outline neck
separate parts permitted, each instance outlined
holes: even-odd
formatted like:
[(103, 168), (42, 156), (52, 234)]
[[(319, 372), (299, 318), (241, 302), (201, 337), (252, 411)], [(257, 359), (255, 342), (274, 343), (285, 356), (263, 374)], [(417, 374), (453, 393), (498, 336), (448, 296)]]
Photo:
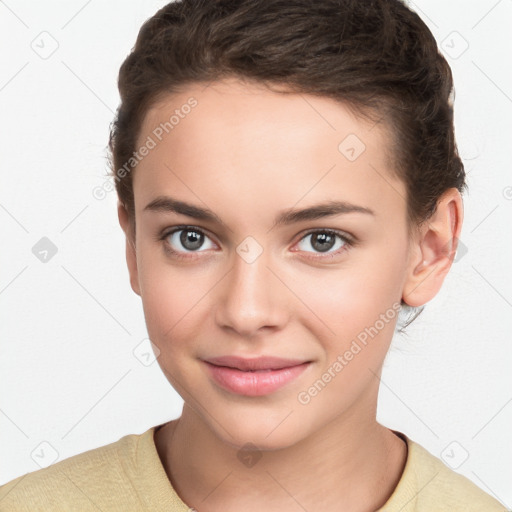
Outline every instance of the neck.
[(276, 510), (304, 509), (309, 510), (367, 512), (376, 510), (385, 504), (400, 480), (407, 457), (407, 447), (404, 441), (392, 432), (375, 421), (361, 422), (361, 417), (337, 418), (313, 434), (292, 446), (282, 449), (260, 452), (260, 459), (247, 459), (245, 464), (240, 461), (238, 449), (221, 441), (193, 410), (185, 404), (182, 417), (167, 424), (154, 435), (157, 450), (174, 489), (185, 503), (200, 512)]

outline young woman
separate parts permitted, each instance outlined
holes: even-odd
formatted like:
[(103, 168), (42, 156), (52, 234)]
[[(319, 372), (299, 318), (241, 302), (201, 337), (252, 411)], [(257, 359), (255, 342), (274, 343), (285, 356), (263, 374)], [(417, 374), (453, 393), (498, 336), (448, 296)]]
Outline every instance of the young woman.
[(165, 6), (143, 25), (133, 50), (119, 70), (121, 102), (111, 133), (112, 171), (119, 198), (119, 222), (126, 235), (126, 255), (133, 291), (141, 296), (148, 332), (163, 373), (185, 401), (181, 418), (68, 459), (8, 483), (0, 489), (1, 510), (44, 510), (289, 511), (502, 511), (500, 503), (403, 434), (384, 427), (375, 420), (381, 370), (402, 308), (420, 307), (436, 296), (451, 266), (463, 220), (462, 194), (466, 178), (453, 136), (452, 74), (427, 26), (399, 0), (259, 0), (215, 1), (181, 0)]

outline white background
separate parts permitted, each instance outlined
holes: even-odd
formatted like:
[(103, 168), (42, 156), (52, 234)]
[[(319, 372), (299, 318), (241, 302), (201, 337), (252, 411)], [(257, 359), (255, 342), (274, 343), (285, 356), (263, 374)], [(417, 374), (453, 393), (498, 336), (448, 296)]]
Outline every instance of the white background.
[[(0, 106), (1, 110), (0, 265), (0, 389), (0, 484), (39, 468), (33, 450), (61, 460), (180, 416), (182, 400), (165, 379), (156, 362), (146, 367), (132, 352), (147, 335), (140, 298), (130, 289), (124, 254), (124, 237), (117, 220), (115, 191), (100, 200), (93, 198), (92, 190), (106, 181), (108, 128), (118, 103), (116, 79), (119, 67), (133, 45), (141, 23), (167, 2), (161, 1), (69, 1), (24, 2), (9, 0), (0, 3)], [(379, 400), (378, 420), (384, 425), (403, 432), (440, 458), (455, 460), (456, 469), (507, 506), (512, 507), (512, 376), (512, 278), (510, 267), (512, 252), (512, 179), (510, 150), (512, 142), (511, 0), (448, 1), (420, 0), (410, 3), (432, 30), (453, 70), (455, 82), (456, 138), (468, 174), (469, 194), (464, 196), (465, 218), (461, 241), (468, 250), (456, 260), (441, 292), (409, 328), (407, 337), (397, 335), (385, 363)], [(50, 238), (58, 252), (44, 264), (31, 251), (42, 237)]]

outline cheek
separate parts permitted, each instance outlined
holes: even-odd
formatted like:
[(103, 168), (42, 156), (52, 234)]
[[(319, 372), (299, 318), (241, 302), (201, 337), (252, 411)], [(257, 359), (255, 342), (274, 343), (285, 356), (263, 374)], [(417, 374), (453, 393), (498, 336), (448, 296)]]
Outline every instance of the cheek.
[(346, 338), (352, 336), (365, 327), (375, 322), (381, 313), (385, 313), (400, 296), (399, 291), (399, 274), (391, 267), (385, 267), (375, 264), (373, 268), (369, 263), (361, 260), (344, 268), (334, 269), (317, 269), (315, 273), (307, 272), (288, 277), (293, 284), (293, 291), (303, 304), (297, 303), (297, 307), (316, 324), (315, 331), (322, 327), (324, 333), (327, 338)]
[[(379, 358), (385, 354), (386, 338), (390, 341), (394, 330), (392, 303), (400, 300), (399, 287), (399, 269), (401, 264), (398, 251), (393, 252), (389, 246), (369, 250), (348, 260), (347, 264), (336, 269), (289, 265), (274, 269), (290, 287), (293, 293), (281, 284), (270, 282), (275, 307), (289, 309), (291, 322), (297, 322), (306, 331), (321, 343), (324, 353), (329, 360), (349, 350), (352, 342), (357, 339), (362, 346), (375, 338), (373, 327), (377, 326), (380, 350), (375, 349)], [(214, 298), (223, 274), (209, 265), (188, 266), (169, 263), (159, 249), (140, 246), (141, 251), (138, 263), (144, 312), (149, 336), (165, 358), (177, 358), (186, 346), (189, 352), (194, 349), (193, 341), (205, 338), (203, 331), (214, 327), (211, 316), (212, 304), (219, 304)], [(376, 324), (382, 314), (389, 313), (385, 325)], [(371, 355), (357, 356), (358, 361)]]
[(139, 277), (141, 284), (141, 295), (146, 323), (150, 338), (157, 347), (165, 354), (178, 352), (180, 345), (194, 338), (203, 323), (200, 317), (204, 308), (204, 301), (208, 300), (207, 295), (214, 285), (212, 278), (204, 271), (200, 272), (173, 266), (163, 261), (163, 257), (155, 258), (153, 255), (153, 259), (142, 257), (143, 264), (139, 266)]
[[(390, 258), (384, 265), (381, 252), (378, 257), (354, 259), (345, 268), (310, 271), (296, 274), (292, 282), (294, 291), (304, 304), (297, 303), (295, 313), (298, 317), (298, 321), (321, 343), (325, 359), (322, 364), (326, 370), (341, 356), (348, 363), (343, 372), (347, 379), (357, 379), (357, 373), (370, 367), (377, 371), (389, 348), (394, 332), (400, 304), (399, 265)], [(340, 375), (339, 381), (345, 379)]]
[(146, 325), (149, 337), (158, 350), (157, 361), (165, 376), (182, 397), (188, 397), (191, 401), (196, 394), (193, 390), (193, 383), (196, 378), (197, 366), (194, 340), (201, 339), (200, 332), (203, 321), (198, 316), (201, 304), (201, 298), (205, 292), (196, 287), (192, 280), (177, 272), (169, 269), (163, 270), (154, 266), (145, 271), (143, 277), (145, 287), (142, 294), (143, 307)]
[[(302, 314), (299, 320), (314, 337), (318, 349), (316, 353), (320, 356), (318, 370), (307, 384), (300, 390), (302, 394), (297, 397), (300, 404), (310, 404), (304, 410), (309, 415), (324, 417), (327, 421), (335, 411), (348, 408), (369, 389), (374, 390), (379, 381), (378, 376), (392, 339), (399, 310), (399, 303), (394, 302), (386, 285), (386, 280), (371, 279), (366, 275), (367, 281), (363, 285), (355, 272), (340, 272), (337, 279), (333, 274), (315, 280), (315, 286), (307, 288), (302, 282), (301, 294), (304, 298), (308, 308), (301, 307)], [(337, 408), (332, 409), (332, 404), (337, 404)]]

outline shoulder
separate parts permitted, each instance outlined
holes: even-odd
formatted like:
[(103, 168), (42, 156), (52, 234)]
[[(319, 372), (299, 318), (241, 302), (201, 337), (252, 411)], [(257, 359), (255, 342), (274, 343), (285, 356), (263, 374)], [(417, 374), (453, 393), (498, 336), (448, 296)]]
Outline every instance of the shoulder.
[(422, 512), (480, 512), (484, 510), (488, 512), (506, 512), (507, 508), (495, 498), (488, 494), (469, 479), (453, 470), (419, 444), (403, 435), (407, 442), (409, 453), (404, 471), (395, 491), (381, 511), (386, 512), (391, 512), (395, 510)]
[(152, 434), (153, 428), (140, 435), (128, 435), (113, 443), (75, 455), (47, 467), (16, 478), (0, 487), (0, 511), (6, 510), (20, 512), (39, 510), (122, 510), (122, 503), (137, 503), (136, 491), (130, 484), (130, 475), (134, 473), (139, 453), (138, 446), (141, 440)]

